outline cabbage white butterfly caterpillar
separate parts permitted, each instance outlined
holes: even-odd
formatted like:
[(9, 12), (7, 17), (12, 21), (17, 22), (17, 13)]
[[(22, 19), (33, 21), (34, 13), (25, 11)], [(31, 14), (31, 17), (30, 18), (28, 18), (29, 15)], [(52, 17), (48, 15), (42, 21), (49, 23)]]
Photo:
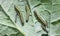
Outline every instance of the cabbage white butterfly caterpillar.
[(46, 26), (47, 25), (47, 21), (45, 21), (41, 18), (43, 17), (40, 17), (36, 11), (34, 11), (34, 14), (36, 18), (38, 21), (39, 22), (43, 25)]
[(28, 22), (30, 14), (30, 10), (28, 5), (26, 3), (25, 7), (26, 13), (26, 22)]
[(23, 16), (20, 10), (18, 9), (20, 9), (19, 6), (15, 5), (14, 6), (15, 10), (17, 14), (20, 18), (22, 25), (24, 25), (24, 21)]
[(39, 22), (41, 23), (41, 26), (44, 31), (48, 33), (47, 28), (46, 30), (47, 23), (48, 25), (47, 21), (45, 21), (40, 17), (36, 11), (34, 11), (34, 14), (36, 18), (38, 21)]

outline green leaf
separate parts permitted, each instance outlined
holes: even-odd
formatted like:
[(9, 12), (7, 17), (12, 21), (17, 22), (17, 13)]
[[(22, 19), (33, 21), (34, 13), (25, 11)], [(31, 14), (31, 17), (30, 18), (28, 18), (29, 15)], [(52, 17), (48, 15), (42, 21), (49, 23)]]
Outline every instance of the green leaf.
[[(26, 0), (0, 0), (0, 36), (40, 36), (45, 33), (47, 32), (43, 31), (43, 29), (41, 27), (41, 22), (40, 24), (34, 15), (34, 10), (36, 10), (39, 15), (40, 16), (41, 16), (43, 20), (48, 22), (48, 28), (46, 29), (50, 32), (49, 33), (48, 32), (49, 36), (60, 36), (59, 33), (60, 35), (60, 26), (59, 28), (60, 24), (60, 0), (28, 0), (28, 2), (30, 6), (31, 10), (29, 18), (29, 20), (30, 21), (26, 22), (26, 12), (25, 8)], [(17, 5), (21, 8), (19, 9), (23, 15), (24, 21), (24, 26), (21, 25), (20, 17), (17, 15), (17, 20), (16, 21), (17, 21), (15, 24), (16, 13), (15, 8), (14, 10), (14, 5)]]

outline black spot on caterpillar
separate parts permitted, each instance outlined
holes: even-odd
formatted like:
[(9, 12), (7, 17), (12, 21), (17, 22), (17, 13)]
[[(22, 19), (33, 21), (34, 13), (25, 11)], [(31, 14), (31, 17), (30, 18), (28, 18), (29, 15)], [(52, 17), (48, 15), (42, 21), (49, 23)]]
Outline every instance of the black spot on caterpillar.
[(21, 12), (20, 9), (19, 11), (20, 7), (16, 5), (14, 5), (15, 10), (17, 14), (20, 18), (22, 25), (23, 27), (24, 25), (24, 20)]

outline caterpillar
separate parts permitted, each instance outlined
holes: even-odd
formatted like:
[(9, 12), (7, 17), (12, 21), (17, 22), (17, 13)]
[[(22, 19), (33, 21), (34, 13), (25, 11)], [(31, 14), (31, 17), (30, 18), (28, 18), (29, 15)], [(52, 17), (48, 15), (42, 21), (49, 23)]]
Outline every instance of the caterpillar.
[(26, 3), (25, 7), (26, 13), (26, 22), (28, 22), (30, 14), (30, 10), (28, 5)]
[(47, 21), (45, 21), (40, 17), (36, 11), (34, 11), (34, 14), (36, 18), (38, 21), (38, 23), (39, 21), (42, 25), (47, 26), (48, 22), (47, 24)]
[(24, 25), (24, 21), (23, 16), (20, 10), (20, 7), (16, 5), (14, 5), (15, 10), (18, 15), (20, 18), (22, 25), (23, 26)]
[(47, 21), (45, 21), (40, 17), (36, 11), (34, 11), (34, 14), (36, 18), (38, 21), (39, 22), (41, 23), (41, 26), (43, 30), (47, 33), (48, 33), (47, 28), (46, 30), (47, 23), (48, 25)]

